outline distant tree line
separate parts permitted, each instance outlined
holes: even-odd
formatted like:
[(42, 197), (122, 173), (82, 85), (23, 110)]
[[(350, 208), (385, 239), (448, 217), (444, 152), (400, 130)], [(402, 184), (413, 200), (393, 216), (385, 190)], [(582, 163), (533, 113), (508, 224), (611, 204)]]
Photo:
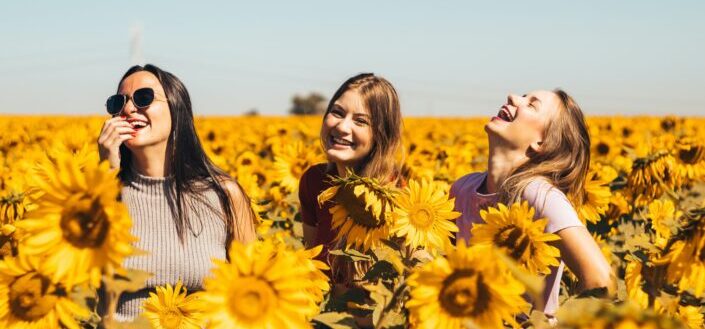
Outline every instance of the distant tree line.
[(292, 99), (292, 107), (290, 108), (289, 113), (295, 115), (321, 115), (325, 113), (327, 105), (327, 101), (326, 97), (316, 92), (312, 92), (305, 96), (295, 95)]

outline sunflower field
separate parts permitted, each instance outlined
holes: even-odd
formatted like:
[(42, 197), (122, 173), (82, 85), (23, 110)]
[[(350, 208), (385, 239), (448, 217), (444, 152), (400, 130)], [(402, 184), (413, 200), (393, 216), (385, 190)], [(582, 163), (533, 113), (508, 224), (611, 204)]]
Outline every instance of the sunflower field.
[(586, 202), (576, 209), (613, 268), (617, 287), (578, 292), (578, 278), (567, 272), (562, 279), (560, 308), (554, 319), (534, 310), (529, 300), (538, 300), (543, 290), (543, 276), (558, 264), (557, 235), (544, 233), (545, 220), (533, 220), (534, 210), (526, 203), (495, 206), (481, 212), (486, 224), (476, 225), (469, 245), (448, 243), (457, 230), (453, 199), (448, 198), (450, 185), (464, 174), (485, 170), (487, 159), (486, 119), (407, 118), (404, 123), (403, 172), (409, 183), (403, 188), (383, 185), (372, 179), (352, 175), (334, 180), (333, 186), (319, 195), (318, 202), (332, 202), (333, 227), (338, 229), (339, 248), (330, 252), (343, 268), (353, 273), (353, 281), (344, 287), (329, 281), (330, 267), (316, 258), (322, 247), (303, 248), (298, 196), (298, 180), (309, 167), (325, 161), (319, 139), (321, 117), (207, 117), (195, 119), (199, 136), (212, 160), (240, 182), (258, 216), (258, 241), (245, 245), (234, 243), (228, 250), (231, 262), (216, 260), (202, 291), (187, 291), (180, 282), (155, 289), (143, 306), (143, 315), (134, 323), (119, 323), (109, 313), (102, 319), (96, 314), (96, 288), (106, 288), (108, 310), (114, 310), (120, 292), (138, 290), (149, 275), (121, 266), (125, 258), (142, 252), (131, 247), (136, 238), (130, 234), (131, 220), (120, 198), (120, 183), (105, 161), (99, 164), (96, 139), (105, 118), (0, 116), (0, 328), (503, 328), (704, 328), (705, 301), (705, 119), (673, 117), (597, 117), (588, 119), (592, 141), (591, 166), (583, 196)]

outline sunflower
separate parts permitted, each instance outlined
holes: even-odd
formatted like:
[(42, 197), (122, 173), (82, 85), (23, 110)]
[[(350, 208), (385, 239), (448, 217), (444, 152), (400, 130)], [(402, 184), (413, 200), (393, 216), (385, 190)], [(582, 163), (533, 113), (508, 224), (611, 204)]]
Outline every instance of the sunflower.
[(622, 150), (622, 146), (621, 141), (613, 136), (606, 134), (594, 136), (591, 145), (591, 154), (594, 155), (596, 160), (600, 160), (604, 163), (611, 162), (614, 158), (620, 154)]
[(609, 164), (616, 169), (621, 173), (623, 173), (627, 175), (631, 172), (633, 165), (633, 160), (632, 158), (628, 156), (619, 155), (615, 157), (614, 158)]
[(393, 204), (393, 189), (379, 184), (375, 179), (358, 176), (348, 171), (348, 176), (343, 178), (335, 177), (331, 180), (333, 186), (323, 191), (318, 197), (319, 205), (331, 200), (335, 203), (329, 210), (332, 215), (332, 228), (337, 231), (335, 241), (345, 241), (345, 247), (361, 248), (364, 252), (379, 244), (381, 240), (389, 238), (390, 234), (391, 221), (387, 218)]
[(630, 205), (623, 193), (616, 190), (611, 196), (609, 205), (605, 215), (609, 222), (619, 219), (622, 215), (628, 214), (631, 209)]
[(641, 157), (636, 159), (633, 164), (632, 170), (627, 179), (627, 184), (637, 205), (645, 205), (650, 201), (661, 197), (665, 192), (672, 191), (676, 188), (679, 180), (677, 170), (675, 170), (675, 159), (666, 151), (659, 151), (645, 157)]
[(316, 302), (322, 294), (321, 284), (312, 278), (323, 276), (315, 264), (300, 261), (314, 256), (317, 250), (297, 253), (284, 245), (271, 240), (252, 242), (246, 246), (238, 242), (233, 242), (229, 251), (231, 263), (215, 260), (215, 266), (212, 270), (212, 276), (204, 280), (205, 290), (202, 295), (206, 317), (209, 321), (208, 328), (310, 328), (309, 320), (320, 310)]
[(680, 289), (684, 290), (689, 289), (693, 289), (695, 296), (702, 296), (705, 291), (705, 208), (699, 208), (688, 212), (685, 217), (686, 222), (676, 235), (672, 237), (673, 242), (669, 247), (665, 256), (655, 261), (658, 265), (668, 264), (668, 270), (667, 277), (670, 282), (677, 282)]
[(313, 152), (300, 141), (290, 144), (284, 144), (279, 153), (275, 154), (273, 168), (274, 166), (274, 179), (280, 181), (280, 185), (284, 187), (290, 192), (294, 192), (298, 190), (299, 181), (305, 171), (314, 164), (322, 162), (323, 158), (319, 157), (317, 152)]
[(672, 235), (671, 227), (677, 227), (677, 218), (680, 217), (680, 212), (676, 212), (675, 207), (672, 201), (668, 200), (663, 201), (655, 200), (648, 205), (648, 215), (651, 220), (651, 225), (656, 233), (656, 237), (655, 242), (657, 246), (663, 248)]
[(643, 265), (640, 261), (633, 259), (626, 264), (624, 281), (626, 286), (627, 294), (629, 299), (644, 308), (648, 307), (648, 301), (649, 297), (647, 293), (643, 291), (642, 286), (643, 277), (642, 274)]
[(693, 329), (702, 329), (704, 326), (704, 317), (702, 312), (699, 307), (691, 306), (679, 306), (674, 316), (676, 318), (685, 324), (688, 328)]
[(328, 276), (323, 272), (330, 269), (326, 263), (315, 259), (321, 252), (323, 248), (322, 244), (310, 249), (299, 249), (295, 251), (296, 256), (298, 259), (297, 263), (308, 268), (309, 278), (311, 285), (307, 288), (313, 298), (312, 300), (317, 304), (323, 301), (324, 295), (330, 288)]
[(535, 274), (550, 274), (550, 267), (559, 265), (560, 250), (547, 242), (560, 240), (559, 236), (549, 233), (543, 233), (548, 220), (544, 219), (534, 220), (535, 210), (524, 200), (520, 203), (514, 203), (508, 208), (502, 204), (498, 204), (498, 208), (490, 207), (486, 210), (481, 210), (480, 215), (486, 224), (475, 224), (471, 231), (471, 244), (491, 244), (503, 250), (529, 272)]
[(63, 141), (58, 141), (54, 142), (37, 165), (40, 169), (38, 174), (42, 174), (46, 171), (51, 171), (50, 167), (57, 164), (62, 158), (66, 158), (69, 154), (78, 167), (83, 167), (89, 164), (99, 163), (100, 161), (98, 153), (94, 149), (94, 145), (85, 141), (85, 140), (79, 145), (72, 145)]
[(703, 315), (700, 310), (700, 307), (681, 305), (681, 297), (669, 295), (665, 295), (655, 299), (653, 307), (654, 310), (661, 314), (665, 314), (680, 321), (689, 328), (694, 329), (703, 329)]
[(244, 173), (252, 173), (255, 169), (260, 167), (261, 165), (260, 157), (252, 151), (245, 151), (238, 155), (235, 161), (234, 166), (238, 173), (238, 176)]
[(681, 139), (680, 139), (673, 151), (679, 176), (688, 180), (700, 180), (705, 174), (705, 145), (701, 143), (698, 139), (691, 137), (686, 137)]
[(45, 263), (39, 264), (41, 259), (20, 254), (17, 258), (8, 257), (0, 262), (0, 327), (10, 329), (44, 329), (63, 328), (76, 329), (80, 328), (76, 318), (86, 319), (91, 315), (89, 311), (74, 303), (68, 295), (72, 288), (53, 279), (50, 273), (51, 267)]
[(0, 197), (0, 224), (11, 224), (20, 219), (24, 216), (27, 207), (28, 199), (25, 195), (25, 193), (19, 192), (11, 192), (6, 195)]
[(611, 301), (589, 298), (571, 300), (565, 303), (556, 316), (559, 328), (570, 329), (635, 329), (639, 328), (648, 329), (683, 329), (687, 328), (680, 321), (669, 316), (656, 311), (652, 309), (644, 309), (638, 304), (629, 302), (615, 303)]
[(161, 286), (156, 288), (156, 293), (150, 291), (150, 296), (143, 304), (144, 313), (142, 315), (148, 319), (154, 329), (198, 329), (202, 328), (204, 322), (202, 301), (199, 298), (199, 293), (188, 295), (186, 288), (182, 286), (182, 282), (179, 280), (174, 287), (168, 284), (165, 287)]
[(25, 219), (15, 224), (27, 237), (21, 241), (20, 249), (27, 254), (47, 257), (45, 261), (56, 268), (55, 277), (66, 277), (69, 281), (78, 282), (88, 278), (93, 286), (98, 286), (102, 271), (109, 268), (119, 270), (123, 259), (134, 251), (131, 244), (135, 239), (129, 232), (132, 224), (124, 205), (118, 201), (120, 187), (115, 171), (110, 171), (107, 161), (100, 164), (87, 162), (83, 168), (69, 155), (59, 155), (53, 163), (45, 163), (35, 177), (35, 183), (38, 190), (37, 208), (25, 214)]
[(467, 247), (461, 240), (456, 250), (449, 248), (445, 257), (439, 257), (414, 270), (408, 281), (410, 288), (410, 299), (405, 304), (410, 313), (410, 321), (420, 328), (465, 328), (468, 321), (472, 321), (480, 328), (502, 328), (504, 322), (517, 326), (514, 317), (527, 309), (528, 304), (522, 297), (524, 290), (522, 284), (515, 280), (503, 262), (499, 261), (494, 248), (486, 245)]
[(590, 170), (586, 178), (583, 194), (582, 203), (577, 209), (578, 214), (583, 223), (590, 222), (594, 224), (600, 221), (601, 215), (605, 215), (609, 207), (612, 194), (609, 185), (618, 175), (614, 169), (608, 166), (594, 164)]
[(411, 179), (407, 188), (395, 198), (397, 206), (391, 216), (395, 219), (391, 233), (399, 237), (405, 237), (406, 245), (414, 249), (420, 246), (440, 250), (444, 249), (449, 240), (458, 229), (453, 220), (461, 214), (453, 211), (454, 205), (454, 199), (449, 199), (441, 186), (437, 183), (430, 183), (424, 179), (420, 182)]

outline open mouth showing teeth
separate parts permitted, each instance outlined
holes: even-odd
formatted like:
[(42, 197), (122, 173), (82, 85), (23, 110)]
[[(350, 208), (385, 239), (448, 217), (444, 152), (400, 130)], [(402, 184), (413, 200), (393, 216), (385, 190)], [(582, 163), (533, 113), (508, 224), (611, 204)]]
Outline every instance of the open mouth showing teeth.
[(143, 128), (149, 125), (147, 123), (143, 121), (138, 121), (134, 120), (136, 121), (131, 121), (130, 123), (134, 129), (138, 130)]
[(343, 139), (332, 136), (330, 138), (331, 145), (336, 145), (347, 146), (351, 147), (355, 144), (351, 142)]
[(508, 122), (512, 122), (514, 119), (514, 118), (510, 111), (504, 108), (502, 108), (497, 116), (501, 119)]

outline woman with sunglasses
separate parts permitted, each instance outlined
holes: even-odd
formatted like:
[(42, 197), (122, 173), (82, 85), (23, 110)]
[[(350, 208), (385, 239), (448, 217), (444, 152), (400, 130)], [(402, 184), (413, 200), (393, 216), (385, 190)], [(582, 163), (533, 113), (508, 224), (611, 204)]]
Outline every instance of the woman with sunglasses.
[(212, 258), (225, 259), (230, 242), (236, 240), (245, 243), (255, 239), (255, 217), (248, 198), (236, 181), (212, 163), (203, 150), (195, 129), (189, 94), (182, 82), (170, 73), (150, 64), (143, 66), (134, 66), (125, 73), (118, 86), (118, 93), (107, 100), (106, 106), (111, 118), (106, 121), (98, 139), (101, 160), (108, 160), (112, 167), (119, 170), (119, 177), (123, 184), (122, 200), (126, 205), (133, 221), (132, 234), (140, 239), (134, 245), (139, 249), (147, 251), (148, 255), (131, 257), (125, 260), (123, 266), (153, 273), (142, 291), (120, 295), (116, 316), (116, 321), (132, 321), (141, 311), (141, 304), (156, 287), (181, 280), (189, 291), (201, 290), (203, 278), (209, 274)]

